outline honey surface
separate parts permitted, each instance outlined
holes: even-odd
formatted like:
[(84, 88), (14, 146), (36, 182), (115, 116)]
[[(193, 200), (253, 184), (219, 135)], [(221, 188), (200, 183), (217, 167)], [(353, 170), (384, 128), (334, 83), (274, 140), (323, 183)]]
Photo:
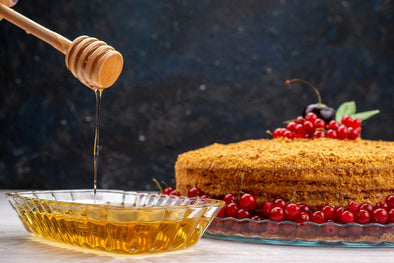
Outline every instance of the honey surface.
[[(71, 245), (119, 253), (137, 254), (169, 251), (192, 246), (199, 240), (209, 221), (208, 219), (204, 218), (197, 220), (190, 219), (173, 221), (140, 221), (118, 222), (103, 220), (97, 220), (81, 216), (77, 217), (54, 213), (26, 211), (22, 207), (19, 211), (22, 221), (28, 221), (29, 224), (24, 223), (27, 230), (40, 237), (59, 242)], [(143, 210), (139, 213), (146, 213)]]

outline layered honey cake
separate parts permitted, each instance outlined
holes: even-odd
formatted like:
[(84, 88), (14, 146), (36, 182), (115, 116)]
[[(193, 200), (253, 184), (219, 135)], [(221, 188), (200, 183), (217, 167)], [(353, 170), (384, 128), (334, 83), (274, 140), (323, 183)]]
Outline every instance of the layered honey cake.
[(255, 195), (258, 207), (265, 202), (279, 198), (307, 204), (312, 208), (318, 208), (324, 205), (339, 206), (344, 206), (351, 200), (355, 200), (361, 203), (366, 202), (375, 203), (394, 193), (394, 142), (365, 140), (361, 139), (353, 140), (335, 140), (327, 138), (309, 139), (294, 139), (279, 138), (271, 139), (248, 140), (225, 145), (216, 143), (206, 147), (180, 154), (175, 165), (176, 189), (183, 195), (187, 195), (189, 188), (198, 187), (211, 197), (220, 199), (228, 193), (238, 193), (241, 189), (241, 183), (243, 191)]

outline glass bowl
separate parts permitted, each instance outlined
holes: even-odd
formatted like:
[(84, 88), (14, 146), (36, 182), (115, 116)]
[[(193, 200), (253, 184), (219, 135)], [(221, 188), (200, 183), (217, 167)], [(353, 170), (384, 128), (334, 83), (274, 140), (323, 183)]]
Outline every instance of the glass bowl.
[(206, 229), (217, 213), (224, 205), (223, 201), (209, 199), (191, 198), (148, 193), (129, 192), (114, 190), (97, 190), (96, 194), (91, 190), (59, 190), (55, 191), (38, 191), (7, 193), (6, 197), (18, 215), (24, 226), (28, 231), (39, 237), (75, 246), (100, 250), (117, 253), (136, 254), (143, 254), (178, 250), (192, 246), (200, 239)]
[(215, 218), (206, 231), (203, 237), (256, 243), (290, 245), (303, 246), (325, 246), (348, 247), (394, 247), (394, 223), (384, 225), (375, 223), (363, 225), (355, 223), (344, 224), (330, 223), (317, 224), (312, 222), (298, 223), (288, 221), (276, 222), (269, 220), (256, 221), (251, 219), (237, 219), (236, 218)]

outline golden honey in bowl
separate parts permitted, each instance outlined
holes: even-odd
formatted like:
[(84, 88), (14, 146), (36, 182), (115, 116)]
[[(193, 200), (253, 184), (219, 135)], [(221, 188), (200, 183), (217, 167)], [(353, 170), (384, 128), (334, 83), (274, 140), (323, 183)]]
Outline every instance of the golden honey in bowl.
[[(207, 227), (218, 211), (223, 205), (222, 201), (206, 199), (194, 199), (183, 197), (166, 196), (157, 194), (140, 194), (133, 192), (124, 192), (124, 196), (118, 191), (109, 191), (97, 190), (97, 204), (82, 204), (83, 199), (70, 201), (80, 196), (74, 196), (68, 201), (62, 201), (52, 200), (60, 197), (64, 199), (64, 191), (47, 191), (47, 197), (32, 197), (27, 194), (7, 194), (8, 199), (18, 214), (27, 230), (40, 237), (58, 242), (76, 246), (118, 253), (137, 254), (171, 251), (192, 246), (199, 240)], [(117, 201), (106, 204), (101, 202), (116, 195)], [(84, 197), (94, 195), (93, 191), (85, 190)], [(72, 194), (82, 191), (72, 190)], [(63, 196), (58, 193), (62, 192)]]

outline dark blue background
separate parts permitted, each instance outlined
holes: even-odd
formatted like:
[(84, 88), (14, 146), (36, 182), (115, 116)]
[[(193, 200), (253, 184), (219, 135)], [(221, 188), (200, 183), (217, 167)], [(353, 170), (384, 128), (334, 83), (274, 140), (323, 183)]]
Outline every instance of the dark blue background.
[[(84, 1), (31, 1), (21, 0), (13, 9), (72, 40), (81, 35), (94, 36), (112, 45), (124, 55), (125, 63), (123, 73), (114, 86), (104, 91), (101, 124), (101, 150), (98, 182), (100, 188), (135, 189), (154, 189), (153, 178), (174, 184), (174, 165), (178, 154), (216, 142), (226, 143), (253, 138), (268, 138), (266, 131), (283, 125), (282, 121), (295, 118), (307, 104), (318, 102), (312, 89), (301, 85), (283, 87), (284, 80), (291, 78), (303, 78), (316, 85), (320, 90), (324, 103), (336, 108), (344, 101), (355, 100), (359, 111), (380, 109), (382, 113), (363, 123), (362, 138), (393, 140), (394, 40), (393, 1), (325, 1), (321, 0), (221, 1), (116, 1), (106, 0)], [(65, 67), (64, 55), (48, 45), (6, 21), (0, 21), (0, 188), (32, 188), (36, 189), (91, 188), (93, 179), (93, 163), (92, 158), (94, 129), (95, 99), (93, 91), (83, 86)]]

